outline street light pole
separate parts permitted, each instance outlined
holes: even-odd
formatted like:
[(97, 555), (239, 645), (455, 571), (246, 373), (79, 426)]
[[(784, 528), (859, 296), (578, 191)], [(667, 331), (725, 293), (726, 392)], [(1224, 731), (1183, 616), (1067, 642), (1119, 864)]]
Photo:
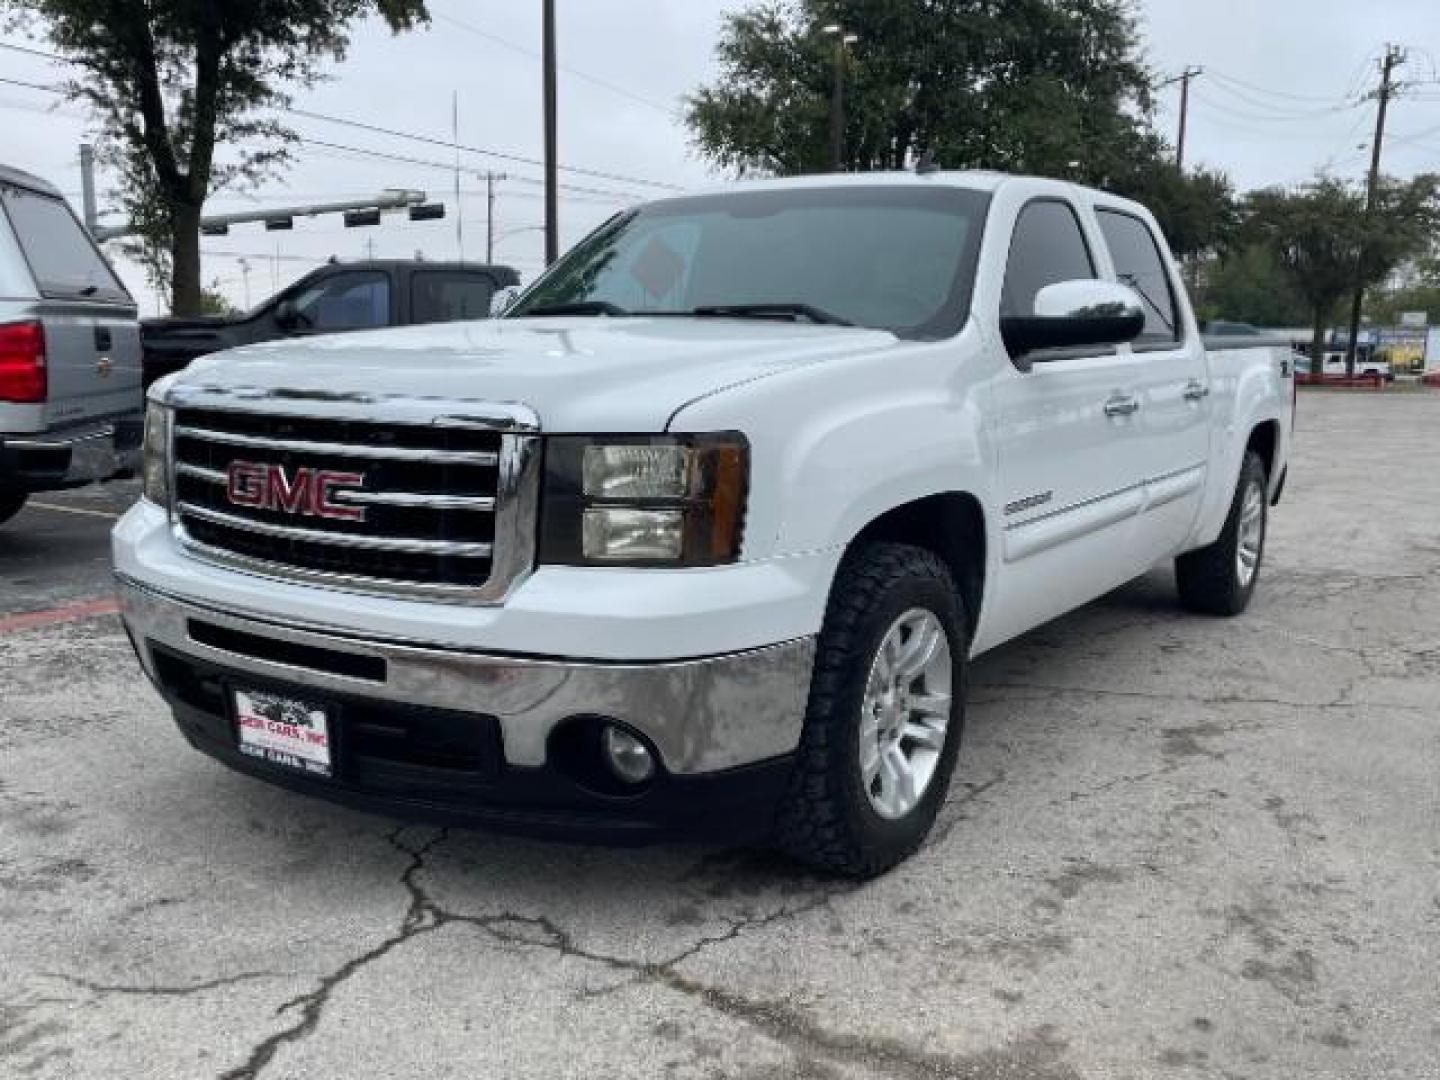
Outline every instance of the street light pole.
[(844, 170), (844, 84), (846, 47), (859, 39), (856, 34), (846, 32), (840, 24), (830, 24), (822, 27), (822, 33), (835, 37), (834, 65), (830, 111), (830, 166), (832, 171), (839, 172)]
[(545, 172), (545, 257), (547, 267), (555, 262), (559, 255), (557, 129), (557, 116), (555, 0), (543, 0), (543, 53)]

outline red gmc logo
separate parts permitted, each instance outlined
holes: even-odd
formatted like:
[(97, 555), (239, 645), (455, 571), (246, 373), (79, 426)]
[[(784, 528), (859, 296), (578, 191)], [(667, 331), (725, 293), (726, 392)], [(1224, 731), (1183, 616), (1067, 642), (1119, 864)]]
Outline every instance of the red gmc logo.
[(281, 465), (235, 460), (227, 468), (227, 493), (229, 502), (237, 506), (263, 510), (275, 510), (294, 515), (363, 522), (366, 512), (364, 508), (335, 502), (334, 497), (339, 492), (363, 488), (363, 474), (299, 468), (290, 473)]

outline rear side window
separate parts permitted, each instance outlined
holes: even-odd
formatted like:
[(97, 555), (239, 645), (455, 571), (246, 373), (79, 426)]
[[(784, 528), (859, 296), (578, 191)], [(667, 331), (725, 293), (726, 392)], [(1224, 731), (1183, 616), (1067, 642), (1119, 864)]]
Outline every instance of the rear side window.
[(1132, 215), (1118, 211), (1099, 209), (1097, 215), (1101, 230), (1114, 262), (1117, 279), (1140, 294), (1145, 310), (1145, 326), (1136, 344), (1168, 344), (1179, 340), (1175, 298), (1160, 250), (1148, 225)]
[(341, 331), (384, 327), (390, 325), (390, 288), (388, 276), (379, 272), (339, 273), (309, 288), (296, 299), (295, 307), (304, 328), (319, 331)]
[(487, 275), (433, 270), (415, 272), (412, 279), (412, 322), (427, 323), (485, 318), (489, 316), (491, 299), (495, 289), (493, 280)]
[(63, 200), (17, 187), (0, 184), (0, 199), (41, 295), (48, 298), (87, 298), (128, 302), (130, 297)]
[(1046, 286), (1064, 281), (1095, 278), (1097, 272), (1076, 213), (1068, 203), (1052, 199), (1031, 201), (1020, 212), (1012, 237), (1001, 302), (1001, 315), (1009, 317), (1033, 317), (1036, 294)]

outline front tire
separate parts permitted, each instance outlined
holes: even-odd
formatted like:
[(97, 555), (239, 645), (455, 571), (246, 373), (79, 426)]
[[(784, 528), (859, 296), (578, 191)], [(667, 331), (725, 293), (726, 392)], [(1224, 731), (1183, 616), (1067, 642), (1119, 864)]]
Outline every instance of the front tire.
[(1175, 562), (1176, 579), (1181, 603), (1190, 610), (1206, 614), (1233, 616), (1245, 611), (1253, 594), (1263, 558), (1268, 519), (1267, 472), (1260, 455), (1251, 450), (1246, 452), (1236, 489), (1225, 525), (1216, 541), (1205, 548), (1180, 556)]
[(19, 513), (24, 506), (28, 498), (28, 492), (6, 491), (0, 491), (0, 524), (4, 524)]
[(948, 568), (934, 553), (905, 544), (877, 543), (848, 554), (837, 576), (818, 646), (809, 704), (794, 772), (778, 813), (774, 840), (788, 855), (819, 870), (862, 878), (879, 875), (912, 854), (928, 835), (948, 789), (962, 735), (966, 662), (969, 646), (964, 607)]

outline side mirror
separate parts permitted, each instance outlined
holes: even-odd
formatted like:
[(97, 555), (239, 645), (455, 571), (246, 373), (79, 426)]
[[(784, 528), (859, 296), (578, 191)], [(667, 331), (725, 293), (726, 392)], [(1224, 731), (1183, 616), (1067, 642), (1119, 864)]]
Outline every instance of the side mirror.
[(521, 290), (518, 286), (506, 286), (497, 290), (492, 294), (490, 306), (490, 318), (498, 318), (504, 315), (519, 297)]
[(1012, 358), (1023, 371), (1031, 368), (1025, 356), (1035, 350), (1093, 345), (1114, 345), (1134, 340), (1144, 328), (1143, 302), (1134, 290), (1122, 284), (1094, 279), (1082, 279), (1055, 283), (1041, 289), (1036, 296), (1033, 315), (1028, 317), (1003, 317), (1000, 322), (1002, 338)]

